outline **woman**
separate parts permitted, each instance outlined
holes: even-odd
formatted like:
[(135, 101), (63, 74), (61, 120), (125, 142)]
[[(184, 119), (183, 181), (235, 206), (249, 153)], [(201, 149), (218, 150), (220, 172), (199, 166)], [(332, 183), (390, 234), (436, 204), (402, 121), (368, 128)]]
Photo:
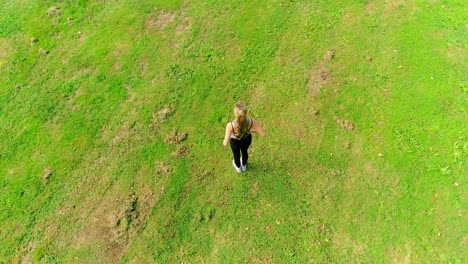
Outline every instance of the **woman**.
[[(245, 172), (247, 169), (248, 153), (248, 149), (251, 144), (252, 140), (251, 132), (255, 132), (261, 136), (266, 136), (266, 134), (258, 122), (251, 118), (247, 118), (247, 113), (248, 111), (246, 106), (243, 102), (239, 102), (235, 104), (234, 109), (235, 120), (227, 124), (225, 137), (223, 143), (224, 146), (227, 146), (229, 141), (233, 154), (233, 165), (237, 172)], [(241, 153), (242, 155), (242, 162), (241, 159)]]

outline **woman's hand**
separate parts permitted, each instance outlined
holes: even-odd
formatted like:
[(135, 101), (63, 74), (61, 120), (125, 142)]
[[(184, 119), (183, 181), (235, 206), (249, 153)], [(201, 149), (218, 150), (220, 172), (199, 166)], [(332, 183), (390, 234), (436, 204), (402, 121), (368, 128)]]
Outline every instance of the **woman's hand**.
[(252, 127), (251, 131), (256, 133), (260, 135), (261, 136), (265, 137), (266, 135), (266, 133), (261, 126), (256, 120), (253, 120)]

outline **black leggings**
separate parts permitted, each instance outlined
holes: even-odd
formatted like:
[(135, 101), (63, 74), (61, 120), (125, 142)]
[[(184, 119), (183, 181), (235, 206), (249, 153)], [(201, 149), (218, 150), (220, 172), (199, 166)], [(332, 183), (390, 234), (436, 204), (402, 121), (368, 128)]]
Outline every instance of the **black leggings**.
[(230, 145), (233, 153), (234, 159), (234, 161), (237, 167), (241, 167), (240, 157), (241, 159), (241, 152), (242, 154), (242, 164), (245, 166), (247, 164), (248, 156), (248, 149), (252, 142), (252, 136), (250, 133), (246, 138), (238, 140), (236, 139), (231, 138), (230, 141)]

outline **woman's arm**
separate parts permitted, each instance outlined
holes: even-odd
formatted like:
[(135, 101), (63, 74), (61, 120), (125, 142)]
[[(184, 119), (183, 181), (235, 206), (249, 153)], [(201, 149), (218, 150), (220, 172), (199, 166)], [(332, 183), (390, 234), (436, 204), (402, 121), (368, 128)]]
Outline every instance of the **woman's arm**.
[(251, 131), (256, 133), (260, 135), (261, 136), (266, 136), (266, 134), (262, 127), (261, 126), (257, 121), (252, 119), (252, 126)]
[(231, 123), (228, 123), (226, 127), (226, 131), (225, 136), (223, 143), (224, 146), (227, 146), (229, 144), (230, 136), (231, 138), (232, 128)]

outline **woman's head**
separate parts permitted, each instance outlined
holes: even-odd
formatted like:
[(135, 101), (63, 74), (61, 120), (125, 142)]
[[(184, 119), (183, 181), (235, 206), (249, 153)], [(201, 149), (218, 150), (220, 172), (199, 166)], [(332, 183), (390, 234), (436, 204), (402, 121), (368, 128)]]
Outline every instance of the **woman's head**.
[(235, 123), (233, 128), (235, 133), (237, 137), (242, 138), (246, 133), (248, 129), (247, 115), (248, 111), (247, 106), (242, 102), (237, 102), (234, 107), (234, 113), (236, 122)]
[(245, 119), (247, 115), (248, 110), (246, 104), (242, 102), (237, 102), (234, 107), (234, 114), (236, 118), (236, 120), (241, 119)]

